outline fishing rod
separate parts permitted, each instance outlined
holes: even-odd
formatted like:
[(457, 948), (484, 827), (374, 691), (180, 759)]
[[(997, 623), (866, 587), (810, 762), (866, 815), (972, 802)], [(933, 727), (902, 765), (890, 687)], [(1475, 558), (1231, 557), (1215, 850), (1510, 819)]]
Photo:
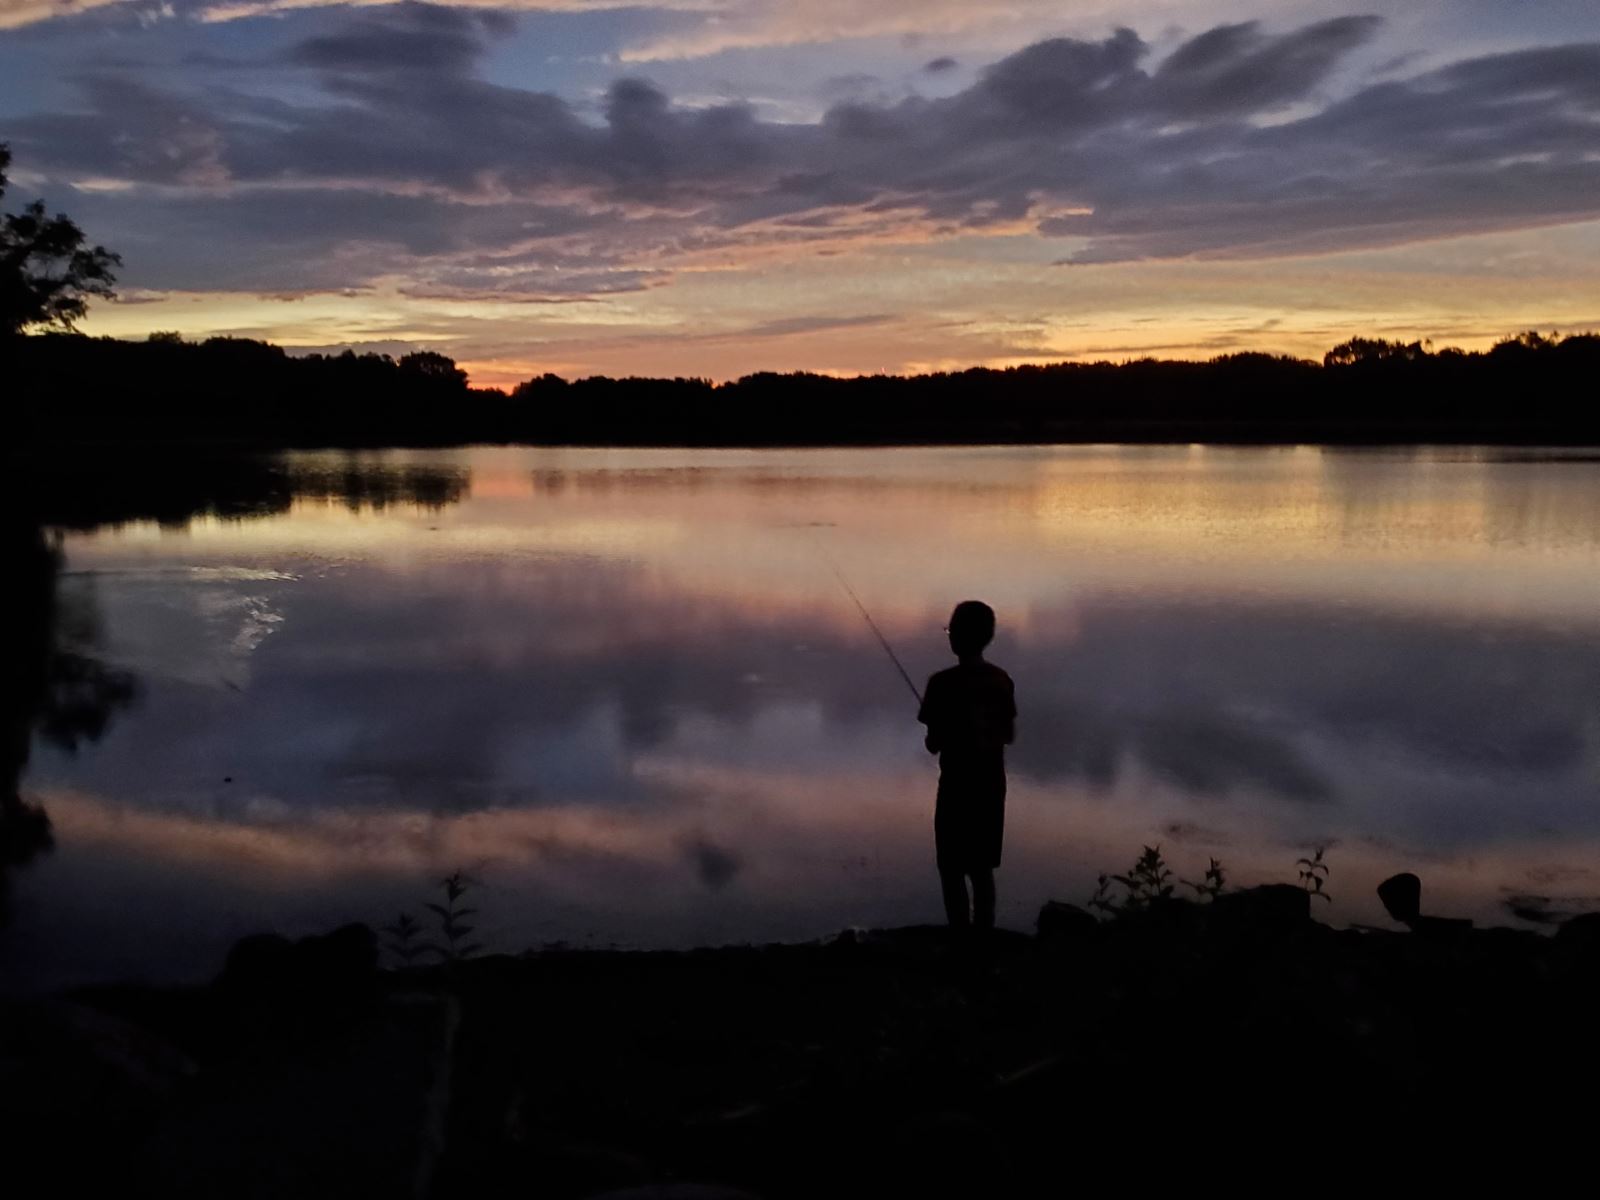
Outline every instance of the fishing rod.
[(843, 589), (854, 603), (857, 609), (920, 706), (924, 697), (907, 671), (885, 635), (875, 621), (833, 558), (813, 535), (817, 548)]

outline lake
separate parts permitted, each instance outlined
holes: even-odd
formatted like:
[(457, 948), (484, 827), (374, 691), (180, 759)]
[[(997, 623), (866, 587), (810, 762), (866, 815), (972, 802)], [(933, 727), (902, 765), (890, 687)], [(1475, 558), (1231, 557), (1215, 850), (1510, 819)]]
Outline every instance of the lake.
[(55, 584), (59, 631), (79, 660), (123, 682), (96, 738), (36, 737), (21, 788), (50, 813), (56, 847), (13, 875), (12, 926), (0, 939), (8, 980), (38, 986), (95, 978), (204, 979), (238, 936), (271, 928), (296, 936), (355, 919), (381, 925), (437, 899), (437, 880), (459, 866), (475, 879), (476, 939), (504, 952), (554, 942), (652, 947), (814, 938), (842, 928), (939, 921), (930, 818), (937, 767), (922, 748), (915, 701), (840, 580), (848, 581), (918, 683), (951, 661), (942, 630), (953, 603), (977, 596), (998, 610), (1001, 630), (989, 656), (1015, 677), (1019, 708), (1000, 889), (1000, 923), (1026, 929), (1047, 897), (1085, 903), (1101, 871), (1121, 871), (1156, 844), (1179, 879), (1199, 880), (1214, 856), (1233, 885), (1297, 880), (1297, 859), (1325, 847), (1329, 921), (1388, 924), (1372, 888), (1400, 869), (1423, 875), (1425, 911), (1514, 924), (1600, 906), (1600, 456), (1578, 451), (1075, 447), (726, 451), (493, 448), (286, 455), (272, 461), (271, 501), (65, 532)]

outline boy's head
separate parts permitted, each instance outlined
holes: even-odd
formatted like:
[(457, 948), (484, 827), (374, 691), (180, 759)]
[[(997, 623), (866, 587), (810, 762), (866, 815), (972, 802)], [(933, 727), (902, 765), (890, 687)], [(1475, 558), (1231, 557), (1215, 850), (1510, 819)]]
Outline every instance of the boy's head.
[(953, 611), (947, 627), (949, 643), (953, 652), (962, 657), (979, 654), (993, 639), (996, 621), (994, 610), (981, 601), (967, 600), (957, 605)]

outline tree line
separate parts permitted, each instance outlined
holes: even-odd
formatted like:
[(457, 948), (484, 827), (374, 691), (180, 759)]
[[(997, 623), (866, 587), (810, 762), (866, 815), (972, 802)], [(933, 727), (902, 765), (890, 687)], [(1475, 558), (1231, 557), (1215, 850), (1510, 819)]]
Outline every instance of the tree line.
[(1593, 382), (1600, 373), (1600, 336), (1521, 334), (1480, 353), (1357, 337), (1334, 348), (1320, 362), (1258, 353), (1227, 354), (1204, 362), (1147, 359), (841, 378), (808, 373), (758, 373), (720, 384), (697, 378), (536, 377), (508, 391), (474, 388), (449, 357), (426, 351), (395, 358), (381, 354), (292, 355), (269, 343), (230, 337), (191, 342), (160, 334), (143, 343), (52, 333), (7, 340), (3, 373), (15, 385), (6, 418), (15, 442), (223, 443), (255, 448), (492, 443), (706, 445), (776, 445), (1075, 441), (1448, 441), (1590, 443), (1600, 440), (1600, 413)]

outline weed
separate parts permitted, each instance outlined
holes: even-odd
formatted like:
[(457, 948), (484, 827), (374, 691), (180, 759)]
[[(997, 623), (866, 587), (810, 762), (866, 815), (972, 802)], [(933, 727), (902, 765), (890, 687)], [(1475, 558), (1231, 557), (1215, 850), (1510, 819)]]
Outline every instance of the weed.
[(1145, 846), (1140, 857), (1126, 875), (1113, 875), (1113, 879), (1124, 886), (1128, 891), (1127, 904), (1133, 907), (1144, 907), (1154, 902), (1170, 898), (1175, 888), (1169, 881), (1173, 875), (1163, 860), (1159, 845), (1154, 847)]
[(1225, 870), (1219, 860), (1212, 856), (1209, 861), (1209, 865), (1201, 882), (1182, 880), (1184, 884), (1195, 891), (1197, 898), (1213, 900), (1225, 889)]
[(477, 908), (464, 906), (460, 903), (467, 891), (477, 883), (459, 868), (438, 883), (444, 894), (444, 903), (427, 902), (424, 906), (437, 917), (439, 937), (422, 939), (423, 925), (408, 912), (401, 912), (394, 923), (383, 927), (383, 932), (389, 937), (384, 947), (404, 966), (410, 966), (424, 953), (435, 955), (444, 962), (452, 963), (467, 959), (482, 951), (483, 943), (465, 940), (474, 932), (475, 927), (466, 923), (466, 919), (479, 913)]
[(1325, 882), (1331, 870), (1324, 861), (1325, 847), (1318, 847), (1311, 858), (1302, 857), (1297, 862), (1301, 886), (1312, 895), (1331, 902), (1331, 895), (1325, 891)]
[(394, 924), (383, 927), (383, 932), (391, 938), (384, 947), (405, 966), (410, 966), (418, 956), (428, 948), (425, 944), (415, 941), (421, 930), (421, 924), (407, 912), (400, 912)]
[(425, 947), (450, 963), (468, 958), (484, 949), (482, 943), (464, 941), (474, 931), (474, 927), (463, 923), (466, 918), (477, 914), (477, 908), (462, 907), (457, 904), (475, 882), (459, 868), (439, 882), (446, 896), (445, 904), (429, 903), (425, 906), (438, 917), (443, 941), (428, 942)]
[(1123, 904), (1114, 898), (1110, 893), (1111, 879), (1109, 875), (1102, 873), (1098, 875), (1096, 891), (1088, 901), (1088, 907), (1107, 916), (1113, 916), (1122, 912)]
[[(1162, 858), (1160, 847), (1145, 846), (1139, 858), (1126, 874), (1100, 875), (1096, 892), (1088, 903), (1091, 908), (1110, 916), (1146, 908), (1158, 902), (1171, 899), (1174, 889), (1172, 873)], [(1111, 883), (1120, 884), (1127, 894), (1120, 901), (1111, 894)]]

